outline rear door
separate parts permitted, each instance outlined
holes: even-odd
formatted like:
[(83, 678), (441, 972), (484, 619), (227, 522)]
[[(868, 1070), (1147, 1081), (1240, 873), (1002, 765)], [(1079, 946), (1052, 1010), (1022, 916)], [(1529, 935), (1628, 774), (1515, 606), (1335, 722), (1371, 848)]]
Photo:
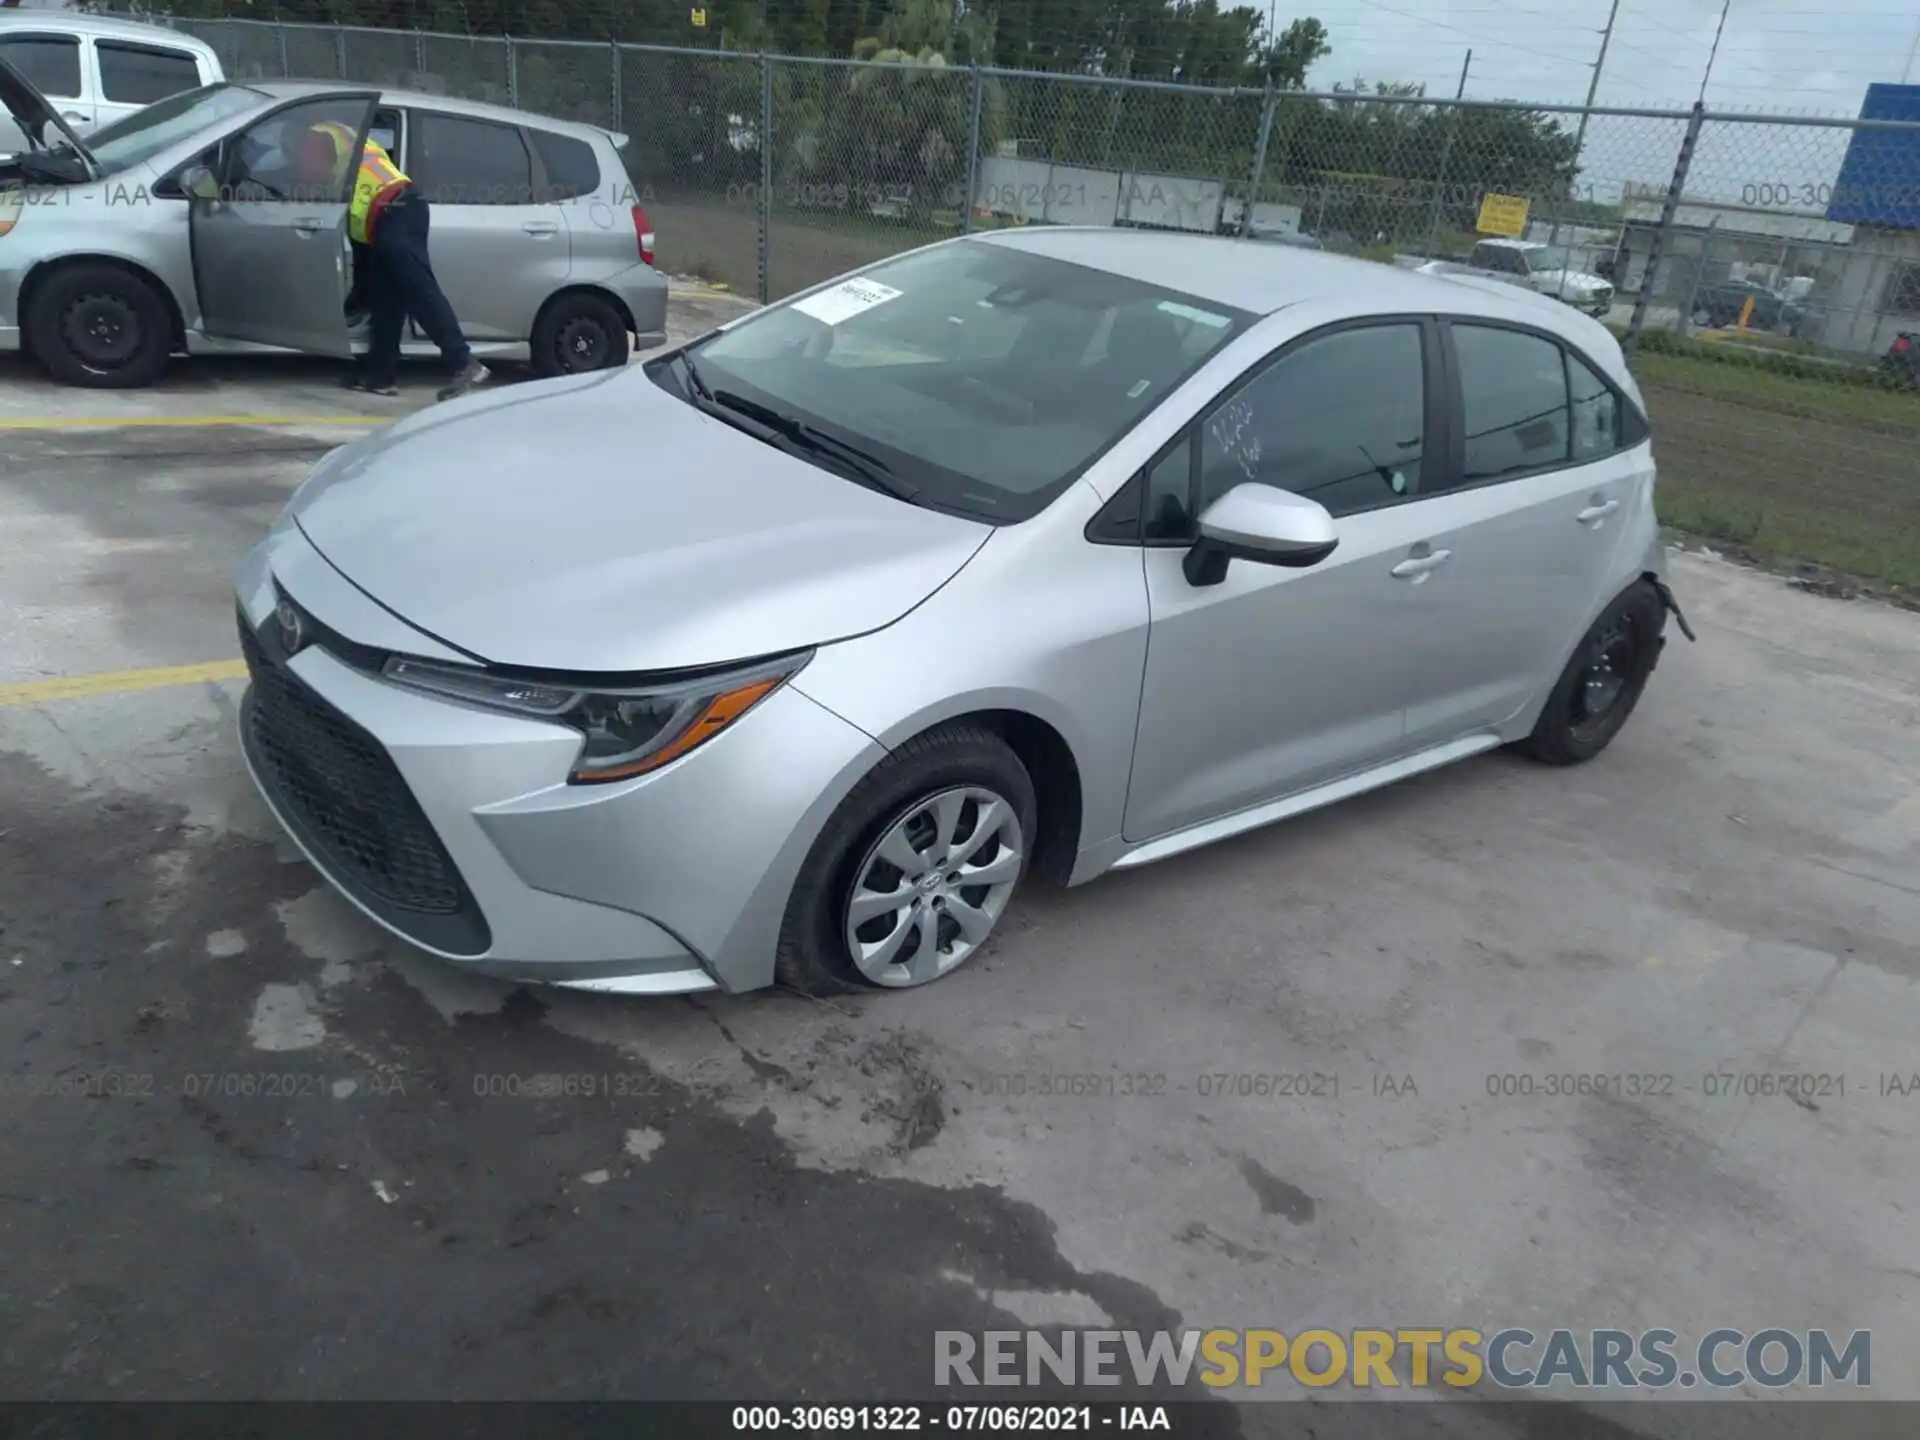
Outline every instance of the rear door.
[[(99, 122), (88, 82), (89, 66), (84, 47), (76, 36), (55, 31), (19, 30), (11, 28), (0, 34), (0, 58), (6, 59), (45, 97), (53, 108), (82, 136)], [(0, 155), (27, 148), (12, 120), (0, 113)]]
[(93, 43), (95, 75), (96, 123), (104, 126), (171, 95), (200, 87), (204, 82), (200, 58), (192, 50), (158, 43), (134, 42), (101, 38)]
[(1423, 503), (1451, 555), (1442, 583), (1431, 587), (1436, 609), (1427, 643), (1407, 672), (1408, 744), (1421, 748), (1485, 730), (1514, 716), (1563, 666), (1619, 571), (1619, 545), (1628, 528), (1643, 468), (1630, 431), (1630, 406), (1591, 366), (1544, 333), (1515, 325), (1455, 320), (1442, 326), (1454, 419), (1452, 453), (1440, 492)]
[(466, 336), (472, 340), (527, 340), (540, 304), (567, 279), (571, 263), (567, 227), (559, 206), (536, 196), (534, 157), (523, 131), (513, 124), (415, 107), (409, 114), (406, 172), (431, 206), (429, 251), (434, 270)]
[(345, 92), (300, 101), (276, 110), (228, 140), (220, 153), (220, 199), (190, 201), (192, 253), (203, 327), (208, 335), (345, 357), (352, 354), (344, 304), (350, 278), (345, 225), (353, 166), (338, 184), (313, 185), (296, 168), (300, 138), (310, 126), (330, 120), (364, 136), (378, 96), (371, 92)]

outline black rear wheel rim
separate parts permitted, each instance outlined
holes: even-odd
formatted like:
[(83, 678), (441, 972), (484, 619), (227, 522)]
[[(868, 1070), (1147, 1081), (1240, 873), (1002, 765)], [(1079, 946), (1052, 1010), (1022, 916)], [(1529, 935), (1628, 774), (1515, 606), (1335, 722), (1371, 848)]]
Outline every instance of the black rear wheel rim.
[(1630, 617), (1620, 617), (1597, 629), (1586, 644), (1582, 664), (1569, 699), (1571, 728), (1576, 737), (1585, 738), (1601, 730), (1618, 711), (1629, 696), (1640, 667), (1642, 640)]
[(71, 354), (89, 370), (106, 371), (123, 368), (140, 353), (145, 338), (140, 310), (126, 295), (112, 292), (89, 292), (71, 297), (61, 313), (61, 334)]
[(580, 316), (568, 320), (559, 327), (554, 344), (555, 357), (561, 370), (568, 372), (577, 372), (605, 368), (612, 350), (611, 338), (602, 324), (589, 317)]

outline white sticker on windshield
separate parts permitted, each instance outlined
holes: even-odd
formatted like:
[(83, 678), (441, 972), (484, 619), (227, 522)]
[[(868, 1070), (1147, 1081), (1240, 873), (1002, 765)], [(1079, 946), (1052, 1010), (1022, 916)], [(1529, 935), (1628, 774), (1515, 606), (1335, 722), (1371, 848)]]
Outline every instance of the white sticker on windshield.
[(871, 280), (857, 278), (845, 281), (838, 285), (794, 303), (792, 309), (830, 325), (836, 325), (899, 296), (903, 292)]
[(1156, 306), (1160, 311), (1213, 328), (1225, 328), (1231, 323), (1227, 317), (1198, 309), (1178, 302), (1162, 301)]

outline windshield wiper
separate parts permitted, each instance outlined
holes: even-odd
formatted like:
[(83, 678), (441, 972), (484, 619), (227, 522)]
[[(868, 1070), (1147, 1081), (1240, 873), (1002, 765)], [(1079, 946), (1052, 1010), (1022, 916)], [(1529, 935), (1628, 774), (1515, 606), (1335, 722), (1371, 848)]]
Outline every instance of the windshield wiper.
[[(883, 460), (864, 449), (829, 434), (806, 422), (732, 392), (722, 391), (715, 394), (707, 391), (709, 403), (743, 416), (780, 435), (799, 448), (812, 454), (832, 457), (869, 487), (905, 500), (911, 500), (919, 493), (916, 487), (898, 477)], [(689, 363), (687, 371), (690, 380), (699, 385), (697, 373)]]
[(715, 404), (714, 395), (701, 376), (691, 357), (683, 352), (675, 357), (683, 370), (689, 391), (697, 401), (707, 404)]

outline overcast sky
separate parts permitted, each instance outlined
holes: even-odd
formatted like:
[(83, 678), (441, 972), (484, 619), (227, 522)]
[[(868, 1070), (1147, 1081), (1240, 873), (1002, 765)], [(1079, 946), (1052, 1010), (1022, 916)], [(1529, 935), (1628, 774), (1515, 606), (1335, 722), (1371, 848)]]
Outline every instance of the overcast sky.
[[(1314, 89), (1354, 78), (1424, 80), (1432, 93), (1452, 95), (1468, 48), (1474, 52), (1465, 90), (1469, 98), (1520, 98), (1577, 102), (1585, 98), (1610, 0), (1309, 0), (1273, 11), (1280, 29), (1294, 16), (1311, 13), (1326, 25), (1334, 52), (1313, 71)], [(1920, 30), (1920, 10), (1909, 0), (1800, 0), (1732, 0), (1705, 96), (1709, 107), (1855, 116), (1868, 82), (1903, 80)], [(1621, 0), (1599, 90), (1599, 104), (1689, 106), (1699, 95), (1721, 10), (1720, 0)]]
[[(1869, 82), (1919, 80), (1920, 7), (1907, 0), (1732, 0), (1715, 54), (1721, 0), (1621, 0), (1595, 101), (1599, 106), (1691, 108), (1705, 82), (1709, 110), (1856, 117)], [(1295, 16), (1313, 14), (1327, 27), (1332, 53), (1313, 68), (1308, 85), (1317, 91), (1353, 81), (1421, 81), (1434, 96), (1452, 96), (1471, 48), (1465, 95), (1471, 99), (1519, 98), (1539, 103), (1580, 104), (1587, 94), (1610, 0), (1309, 0), (1291, 7), (1276, 3), (1272, 17), (1280, 30)], [(1824, 211), (1848, 133), (1802, 127), (1718, 124), (1703, 132), (1687, 191), (1777, 209)], [(1683, 128), (1678, 122), (1602, 116), (1589, 123), (1582, 177), (1600, 199), (1614, 199), (1623, 181), (1665, 184)]]

